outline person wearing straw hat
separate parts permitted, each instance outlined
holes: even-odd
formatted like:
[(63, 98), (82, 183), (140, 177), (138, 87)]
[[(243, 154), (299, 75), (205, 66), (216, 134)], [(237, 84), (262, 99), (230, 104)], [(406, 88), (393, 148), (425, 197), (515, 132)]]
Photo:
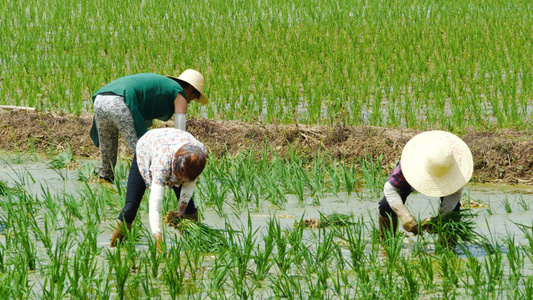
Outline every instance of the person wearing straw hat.
[(388, 234), (396, 234), (398, 223), (398, 219), (405, 230), (416, 235), (419, 229), (418, 223), (406, 207), (405, 202), (410, 193), (414, 190), (431, 197), (440, 197), (441, 201), (439, 213), (443, 214), (453, 211), (460, 211), (460, 201), (464, 185), (470, 180), (473, 172), (473, 159), (469, 147), (457, 136), (449, 132), (435, 130), (421, 133), (409, 140), (402, 151), (400, 160), (384, 185), (384, 196), (379, 203), (379, 228), (382, 241)]
[(197, 70), (187, 69), (178, 77), (166, 76), (150, 73), (144, 73), (127, 76), (114, 80), (97, 91), (93, 96), (94, 117), (90, 135), (95, 145), (100, 148), (100, 156), (99, 175), (101, 179), (112, 182), (114, 178), (113, 169), (116, 163), (118, 148), (118, 133), (122, 135), (132, 153), (134, 154), (137, 140), (147, 132), (155, 118), (167, 122), (173, 115), (175, 128), (186, 130), (186, 115), (188, 104), (193, 100), (203, 104), (208, 104), (208, 99), (202, 91), (204, 86), (204, 77)]

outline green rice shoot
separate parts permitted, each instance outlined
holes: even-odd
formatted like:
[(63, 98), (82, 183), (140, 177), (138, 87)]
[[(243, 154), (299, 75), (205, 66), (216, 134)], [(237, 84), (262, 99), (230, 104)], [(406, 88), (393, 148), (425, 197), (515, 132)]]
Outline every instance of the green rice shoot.
[(481, 237), (475, 230), (476, 226), (474, 219), (479, 215), (470, 209), (464, 209), (466, 210), (454, 211), (433, 217), (421, 224), (422, 228), (430, 233), (436, 233), (440, 236), (446, 239), (468, 243), (474, 242)]
[(212, 228), (205, 224), (187, 219), (180, 219), (174, 216), (173, 212), (170, 212), (166, 215), (164, 223), (180, 231), (181, 235), (180, 243), (184, 245), (185, 249), (192, 249), (206, 253), (214, 253), (229, 247), (225, 234), (226, 230)]

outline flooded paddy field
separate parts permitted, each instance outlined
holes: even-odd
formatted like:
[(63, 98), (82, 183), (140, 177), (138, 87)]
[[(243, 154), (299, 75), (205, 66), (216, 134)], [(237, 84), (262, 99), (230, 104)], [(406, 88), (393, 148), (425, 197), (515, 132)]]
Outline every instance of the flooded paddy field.
[[(143, 201), (130, 238), (118, 248), (109, 248), (113, 225), (124, 200), (128, 159), (120, 160), (116, 184), (100, 183), (95, 179), (96, 160), (77, 160), (58, 165), (56, 158), (22, 157), (11, 153), (2, 155), (0, 180), (4, 186), (0, 210), (1, 233), (0, 240), (1, 298), (91, 298), (95, 299), (146, 298), (174, 299), (179, 298), (319, 298), (323, 299), (384, 298), (406, 298), (429, 299), (449, 297), (470, 298), (531, 298), (533, 291), (533, 236), (531, 216), (533, 189), (529, 185), (467, 184), (462, 200), (463, 206), (475, 212), (475, 230), (480, 236), (475, 242), (459, 244), (453, 252), (440, 247), (436, 235), (424, 233), (415, 237), (403, 232), (385, 245), (380, 243), (377, 227), (377, 203), (381, 196), (380, 187), (387, 174), (375, 169), (371, 176), (366, 175), (347, 164), (332, 164), (325, 158), (323, 163), (298, 169), (298, 159), (285, 161), (285, 165), (270, 160), (271, 177), (251, 157), (241, 156), (213, 159), (205, 170), (195, 195), (201, 223), (211, 228), (223, 230), (225, 244), (208, 253), (198, 244), (186, 243), (179, 231), (167, 226), (164, 235), (166, 250), (158, 254), (148, 228), (147, 195)], [(407, 206), (418, 220), (435, 215), (438, 210), (439, 200), (415, 193), (408, 198)], [(321, 220), (336, 213), (350, 216), (347, 224), (312, 228), (297, 226), (305, 219)], [(176, 208), (174, 196), (167, 192), (164, 207), (166, 211)], [(334, 176), (343, 173), (351, 176), (347, 182)], [(257, 174), (251, 180), (238, 170)], [(378, 183), (371, 182), (371, 178), (377, 178)]]

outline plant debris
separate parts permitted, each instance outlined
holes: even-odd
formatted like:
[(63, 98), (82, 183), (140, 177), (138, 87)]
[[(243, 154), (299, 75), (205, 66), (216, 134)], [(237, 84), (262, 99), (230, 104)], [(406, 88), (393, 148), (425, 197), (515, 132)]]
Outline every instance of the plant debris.
[(354, 215), (348, 214), (333, 213), (328, 215), (324, 215), (320, 213), (320, 219), (307, 218), (296, 224), (300, 228), (320, 228), (332, 226), (345, 226), (355, 223), (351, 221)]

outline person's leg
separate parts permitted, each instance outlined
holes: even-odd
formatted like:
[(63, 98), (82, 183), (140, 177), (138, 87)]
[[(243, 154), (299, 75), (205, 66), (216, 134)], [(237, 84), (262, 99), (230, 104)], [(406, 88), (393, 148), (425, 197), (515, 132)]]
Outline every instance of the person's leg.
[(123, 97), (120, 97), (120, 101), (116, 103), (116, 107), (114, 111), (115, 116), (114, 119), (119, 130), (122, 136), (127, 144), (129, 149), (130, 149), (131, 153), (135, 153), (138, 140), (138, 138), (135, 131), (133, 118), (131, 113), (129, 109), (124, 102)]
[(123, 209), (119, 215), (118, 219), (127, 223), (132, 223), (136, 217), (137, 213), (139, 207), (143, 197), (146, 190), (146, 185), (142, 177), (138, 168), (137, 159), (135, 154), (133, 159), (129, 173), (126, 191), (126, 196), (125, 205)]
[[(194, 197), (191, 197), (191, 198), (185, 211), (183, 218), (188, 219), (190, 219), (198, 222), (199, 221), (198, 216), (198, 212), (194, 202)], [(176, 196), (176, 199), (179, 201), (181, 193), (181, 184), (179, 187), (173, 186), (173, 190)]]
[(379, 210), (378, 223), (381, 241), (384, 241), (388, 237), (393, 236), (396, 234), (398, 226), (398, 218), (395, 212), (393, 211), (385, 197), (383, 197), (379, 202)]
[(125, 237), (125, 230), (131, 230), (132, 223), (136, 217), (137, 212), (143, 197), (146, 190), (146, 185), (139, 171), (135, 153), (130, 170), (127, 184), (125, 204), (117, 219), (117, 224), (112, 236), (111, 247), (113, 247)]
[[(390, 206), (385, 196), (379, 202), (379, 219), (378, 221), (379, 229), (382, 241), (386, 236), (388, 234), (393, 236), (396, 234), (398, 226), (398, 218), (396, 214)], [(410, 188), (398, 191), (402, 200), (403, 204), (405, 204), (408, 197), (412, 191)]]
[(110, 108), (107, 102), (108, 100), (108, 96), (97, 96), (94, 105), (94, 115), (96, 127), (98, 131), (100, 154), (99, 177), (108, 180), (113, 180), (114, 177), (112, 169), (115, 165), (116, 161), (118, 146), (118, 130), (110, 115)]

